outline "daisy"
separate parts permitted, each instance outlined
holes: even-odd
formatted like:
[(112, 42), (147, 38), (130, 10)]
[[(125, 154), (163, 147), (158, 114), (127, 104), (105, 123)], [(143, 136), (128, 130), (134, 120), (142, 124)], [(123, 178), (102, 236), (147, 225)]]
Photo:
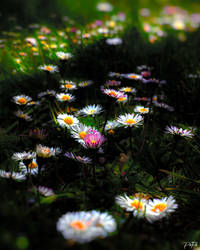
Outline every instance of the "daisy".
[(96, 222), (93, 218), (91, 212), (88, 212), (83, 211), (79, 212), (69, 212), (63, 215), (62, 216), (58, 221), (56, 225), (58, 231), (62, 234), (65, 239), (80, 243), (86, 243), (91, 241), (100, 236), (101, 236), (102, 232), (102, 228), (100, 227), (95, 226)]
[(131, 87), (124, 87), (122, 88), (121, 88), (118, 90), (126, 93), (136, 93), (136, 89)]
[(133, 80), (137, 80), (142, 79), (142, 76), (134, 73), (128, 73), (126, 74), (121, 74), (121, 78), (122, 77)]
[(157, 107), (165, 108), (166, 109), (171, 112), (175, 111), (174, 110), (174, 107), (170, 106), (167, 104), (162, 102), (160, 103), (156, 101), (153, 101), (153, 104)]
[(59, 71), (57, 66), (53, 65), (42, 65), (44, 66), (39, 66), (39, 69), (42, 70), (46, 71), (47, 72), (54, 73)]
[(73, 126), (70, 131), (73, 138), (74, 138), (80, 143), (84, 143), (84, 141), (83, 141), (85, 136), (89, 133), (90, 129), (93, 129), (89, 126), (90, 127), (83, 125), (85, 124), (80, 123), (80, 124)]
[(123, 93), (115, 90), (116, 89), (106, 89), (102, 88), (101, 91), (102, 89), (102, 93), (114, 98), (117, 98), (120, 94), (123, 95)]
[(32, 101), (28, 103), (27, 102), (27, 106), (36, 105), (40, 105), (40, 102), (38, 101)]
[(69, 128), (73, 126), (78, 124), (79, 122), (79, 121), (76, 117), (72, 115), (69, 115), (66, 113), (62, 114), (60, 114), (57, 116), (57, 120), (59, 124), (61, 127), (65, 127)]
[(70, 152), (66, 152), (65, 155), (67, 157), (74, 160), (84, 164), (91, 164), (92, 163), (92, 159), (89, 158), (84, 156), (83, 157), (79, 156), (76, 155)]
[(59, 93), (61, 94), (56, 94), (56, 99), (61, 102), (71, 102), (75, 100), (76, 99), (75, 96), (74, 96), (70, 94), (64, 93)]
[(137, 114), (137, 115), (134, 116), (134, 114), (127, 114), (119, 116), (119, 118), (117, 120), (118, 123), (123, 126), (128, 127), (136, 126), (141, 125), (143, 118), (142, 116)]
[(23, 112), (24, 111), (19, 110), (13, 113), (18, 117), (23, 119), (27, 121), (31, 121), (32, 120), (31, 116), (28, 115)]
[(32, 159), (31, 163), (27, 164), (29, 165), (27, 166), (22, 162), (19, 163), (19, 165), (21, 172), (25, 174), (25, 175), (29, 173), (33, 175), (39, 174), (38, 173), (38, 166), (36, 158)]
[(146, 211), (146, 219), (150, 222), (154, 222), (154, 221), (162, 219), (162, 218), (167, 216), (171, 213), (175, 211), (178, 207), (175, 200), (172, 196), (168, 196), (170, 197), (165, 197), (161, 199), (153, 199), (153, 201), (149, 201)]
[(68, 91), (69, 90), (73, 90), (77, 89), (77, 87), (75, 83), (71, 81), (63, 80), (61, 80), (60, 83), (62, 83), (61, 88), (67, 90)]
[(12, 159), (16, 161), (21, 161), (35, 158), (36, 156), (36, 152), (25, 152), (25, 151), (21, 153), (19, 152), (17, 152), (12, 155)]
[(17, 95), (19, 96), (14, 96), (12, 100), (14, 102), (19, 105), (25, 105), (32, 100), (32, 98), (28, 96), (24, 95)]
[(108, 76), (111, 77), (120, 77), (122, 75), (120, 73), (116, 72), (109, 72)]
[(48, 158), (52, 156), (56, 156), (55, 155), (60, 153), (61, 152), (60, 148), (52, 148), (54, 147), (49, 148), (49, 147), (41, 145), (42, 144), (40, 144), (36, 146), (36, 152), (38, 156), (44, 158)]
[(72, 54), (71, 53), (57, 52), (56, 53), (57, 57), (62, 60), (67, 60), (71, 58), (72, 58)]
[(95, 105), (89, 105), (82, 109), (78, 112), (79, 114), (85, 116), (89, 116), (87, 115), (93, 116), (102, 112), (103, 110), (102, 106), (101, 105), (97, 105), (93, 104)]
[(119, 94), (116, 98), (118, 103), (126, 103), (128, 100), (128, 96), (124, 94)]
[(106, 123), (105, 130), (108, 131), (109, 134), (113, 134), (114, 133), (114, 129), (119, 126), (118, 122), (114, 120), (115, 121), (109, 121)]
[(39, 193), (46, 197), (53, 196), (55, 195), (55, 192), (54, 194), (53, 189), (47, 187), (41, 186), (40, 186), (36, 189), (40, 192)]
[(81, 87), (86, 87), (91, 85), (94, 83), (90, 80), (88, 81), (84, 81), (79, 83), (78, 86)]
[(47, 90), (43, 92), (41, 92), (38, 94), (38, 98), (39, 98), (43, 97), (47, 95), (48, 96), (55, 96), (56, 92), (53, 90)]
[(146, 209), (147, 203), (147, 201), (146, 200), (141, 198), (141, 199), (136, 197), (130, 198), (125, 194), (122, 196), (120, 195), (116, 196), (115, 201), (119, 206), (123, 208), (128, 212), (133, 212), (134, 217), (135, 216), (139, 216), (140, 217), (144, 215)]
[(146, 108), (142, 106), (136, 106), (134, 110), (134, 112), (141, 113), (141, 114), (145, 114), (149, 112), (149, 108)]
[(108, 38), (110, 39), (106, 39), (106, 43), (109, 45), (119, 45), (123, 43), (121, 42), (123, 42), (121, 38)]
[(0, 177), (5, 178), (10, 178), (14, 180), (21, 181), (25, 180), (26, 178), (26, 176), (22, 173), (14, 172), (10, 173), (12, 172), (7, 172), (3, 170), (0, 170)]
[(84, 138), (84, 142), (83, 146), (86, 148), (96, 149), (101, 147), (102, 145), (105, 141), (105, 137), (99, 132), (94, 130), (90, 130), (90, 133), (85, 136)]
[(97, 9), (98, 10), (104, 12), (109, 12), (113, 10), (113, 6), (109, 3), (107, 2), (101, 2), (103, 3), (98, 3), (96, 7)]
[(194, 135), (192, 130), (182, 129), (183, 128), (178, 128), (175, 126), (167, 126), (166, 129), (165, 133), (167, 133), (175, 135), (180, 135), (180, 136), (192, 138)]
[(115, 231), (117, 227), (117, 225), (113, 217), (106, 212), (102, 213), (101, 213), (98, 211), (93, 210), (91, 213), (92, 215), (92, 220), (95, 221), (95, 227), (98, 227), (102, 229), (101, 236), (105, 237), (109, 234), (107, 233), (111, 233)]

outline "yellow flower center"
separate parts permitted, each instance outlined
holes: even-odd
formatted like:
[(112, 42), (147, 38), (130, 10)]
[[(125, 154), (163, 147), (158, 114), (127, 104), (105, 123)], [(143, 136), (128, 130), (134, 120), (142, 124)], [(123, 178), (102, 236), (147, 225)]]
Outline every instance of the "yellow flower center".
[(74, 221), (72, 222), (71, 222), (70, 226), (75, 229), (79, 231), (84, 230), (86, 229), (86, 225), (81, 221)]
[(36, 168), (37, 167), (37, 163), (35, 162), (31, 162), (28, 166), (28, 168)]
[(65, 101), (70, 100), (70, 96), (68, 95), (63, 95), (62, 97), (62, 101), (63, 100)]
[(124, 91), (127, 92), (131, 92), (131, 88), (125, 88)]
[(114, 91), (110, 91), (109, 94), (111, 96), (117, 96), (116, 92)]
[(43, 149), (43, 153), (45, 154), (49, 154), (50, 153), (50, 149), (46, 148), (48, 149)]
[(88, 134), (84, 131), (81, 131), (79, 134), (79, 135), (81, 139), (85, 139), (83, 138)]
[(126, 98), (125, 97), (121, 97), (117, 99), (119, 100), (117, 101), (122, 102), (126, 100)]
[(67, 87), (68, 89), (73, 87), (73, 85), (71, 84), (66, 84), (64, 85), (66, 89)]
[(25, 119), (25, 114), (21, 114), (20, 117), (23, 119)]
[(45, 70), (50, 71), (52, 71), (52, 67), (51, 66), (47, 66), (46, 65)]
[(27, 102), (27, 100), (23, 97), (22, 97), (17, 100), (20, 104), (26, 104)]
[(142, 113), (147, 111), (147, 109), (146, 108), (142, 108), (141, 107), (140, 112), (142, 112)]
[(130, 125), (135, 124), (135, 123), (134, 119), (129, 119), (125, 122)]
[(132, 201), (130, 205), (135, 208), (141, 210), (143, 210), (143, 204), (138, 200), (133, 200), (133, 203)]
[(95, 144), (96, 142), (96, 140), (91, 140), (91, 143)]
[(93, 114), (95, 111), (96, 110), (90, 110), (90, 114)]
[(73, 123), (73, 119), (70, 117), (66, 117), (64, 120), (65, 123), (69, 125), (72, 125)]
[(158, 212), (156, 213), (162, 212), (166, 209), (167, 205), (166, 203), (162, 203), (155, 205), (152, 209), (153, 212)]
[(138, 78), (137, 77), (136, 75), (129, 75), (129, 78), (134, 79)]

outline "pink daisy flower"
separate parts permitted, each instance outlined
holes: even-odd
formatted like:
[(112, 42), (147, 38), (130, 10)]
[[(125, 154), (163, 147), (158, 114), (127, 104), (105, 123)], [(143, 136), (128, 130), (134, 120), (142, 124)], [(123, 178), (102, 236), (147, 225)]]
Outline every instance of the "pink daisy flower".
[(105, 141), (105, 137), (99, 132), (95, 130), (90, 130), (89, 134), (87, 134), (84, 138), (84, 147), (89, 148), (95, 149), (100, 148), (100, 147)]

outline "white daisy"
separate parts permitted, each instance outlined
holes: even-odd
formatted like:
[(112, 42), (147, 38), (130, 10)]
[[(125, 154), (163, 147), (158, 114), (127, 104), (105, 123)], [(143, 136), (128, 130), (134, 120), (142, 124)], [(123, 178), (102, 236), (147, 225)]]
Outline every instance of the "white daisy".
[(61, 94), (56, 94), (56, 99), (61, 102), (71, 102), (75, 100), (76, 99), (75, 96), (74, 96), (70, 94), (64, 93), (59, 93)]
[(46, 187), (42, 186), (39, 186), (38, 189), (39, 193), (46, 197), (52, 196), (56, 195), (55, 194), (51, 188)]
[(39, 99), (40, 98), (46, 96), (55, 96), (56, 92), (53, 90), (47, 90), (43, 92), (41, 92), (37, 95)]
[(23, 151), (25, 152), (20, 153), (22, 152), (17, 152), (12, 155), (12, 159), (16, 161), (21, 161), (23, 160), (32, 159), (36, 157), (36, 152), (27, 152)]
[(88, 81), (84, 81), (79, 83), (78, 86), (81, 87), (86, 87), (91, 85), (94, 83), (90, 80)]
[(103, 91), (101, 92), (109, 96), (114, 98), (118, 98), (120, 94), (121, 95), (124, 95), (124, 93), (116, 90), (114, 89), (106, 89), (102, 88), (101, 90)]
[(24, 95), (17, 95), (19, 96), (14, 96), (12, 100), (14, 102), (19, 105), (25, 105), (32, 100), (32, 98), (28, 96)]
[(117, 127), (119, 126), (118, 122), (114, 120), (115, 121), (107, 121), (105, 128), (106, 131), (111, 131)]
[(19, 166), (22, 173), (26, 174), (30, 173), (30, 174), (34, 175), (38, 174), (38, 166), (36, 158), (35, 158), (31, 161), (32, 162), (27, 165), (29, 166), (27, 166), (22, 162), (19, 163)]
[(126, 93), (136, 93), (136, 89), (131, 87), (124, 87), (122, 88), (121, 88), (118, 90)]
[(26, 177), (23, 173), (13, 172), (7, 172), (3, 170), (0, 170), (0, 177), (5, 178), (10, 178), (18, 181), (22, 181), (26, 179)]
[(79, 111), (78, 114), (85, 116), (93, 116), (102, 112), (103, 110), (103, 109), (101, 105), (97, 105), (93, 104), (95, 105), (89, 105)]
[(42, 65), (44, 66), (39, 66), (39, 69), (42, 70), (52, 73), (58, 72), (59, 71), (57, 66), (53, 65)]
[(175, 126), (167, 126), (166, 129), (165, 133), (167, 133), (175, 135), (175, 134), (178, 135), (185, 137), (187, 137), (192, 138), (194, 135), (192, 130), (182, 129), (183, 128), (178, 128)]
[(74, 160), (84, 164), (91, 164), (92, 163), (92, 159), (91, 159), (88, 157), (83, 156), (81, 157), (82, 156), (77, 156), (77, 155), (70, 152), (66, 152), (65, 155), (67, 157)]
[(83, 125), (85, 124), (80, 123), (80, 124), (73, 126), (70, 130), (72, 137), (76, 139), (78, 142), (83, 144), (85, 142), (83, 141), (85, 136), (88, 134), (90, 129), (92, 129), (92, 127), (88, 126), (90, 127)]
[(62, 60), (66, 60), (70, 59), (73, 55), (70, 53), (60, 52), (56, 52), (57, 57)]
[(178, 207), (175, 200), (172, 196), (168, 196), (170, 197), (165, 197), (161, 199), (154, 199), (153, 201), (149, 201), (146, 211), (145, 218), (150, 222), (154, 222), (154, 221), (162, 219), (162, 218), (167, 216), (171, 213), (175, 211)]
[(139, 112), (137, 113), (145, 114), (149, 112), (149, 108), (146, 108), (142, 106), (136, 106), (134, 110), (134, 112)]
[(126, 103), (128, 100), (128, 96), (125, 94), (120, 94), (115, 98), (117, 98), (116, 102), (119, 103)]
[(13, 113), (18, 117), (23, 119), (27, 121), (31, 121), (32, 120), (31, 116), (27, 115), (27, 114), (20, 110), (17, 111)]
[(56, 156), (55, 155), (60, 153), (61, 152), (60, 148), (52, 148), (54, 147), (49, 148), (49, 147), (41, 145), (42, 144), (40, 144), (36, 146), (36, 152), (38, 156), (44, 158), (48, 158), (52, 156)]
[(118, 117), (117, 122), (122, 126), (129, 127), (141, 125), (142, 121), (143, 121), (143, 117), (142, 116), (137, 114), (138, 115), (130, 114), (127, 114), (119, 116), (119, 119)]
[(95, 226), (96, 222), (97, 221), (93, 220), (92, 213), (90, 212), (80, 211), (82, 212), (69, 212), (63, 215), (62, 216), (58, 221), (56, 226), (58, 231), (62, 234), (65, 239), (80, 243), (86, 243), (91, 241), (100, 236), (101, 236), (102, 232), (102, 228), (100, 227)]
[(79, 121), (75, 116), (67, 114), (68, 113), (63, 113), (65, 114), (60, 114), (57, 116), (57, 120), (60, 126), (65, 128), (65, 127), (69, 128), (73, 126), (78, 124), (79, 122)]
[(133, 215), (136, 216), (142, 217), (144, 214), (146, 209), (147, 203), (148, 202), (144, 199), (141, 199), (136, 197), (130, 198), (129, 198), (125, 193), (124, 196), (119, 195), (115, 198), (115, 202), (121, 207), (123, 208), (128, 212), (133, 212)]
[(100, 228), (102, 229), (101, 236), (105, 237), (110, 233), (115, 231), (117, 227), (117, 225), (113, 217), (106, 212), (102, 213), (101, 213), (98, 211), (93, 210), (91, 213), (94, 221), (95, 221), (95, 226)]
[(67, 91), (69, 90), (73, 90), (77, 89), (77, 87), (75, 83), (71, 81), (63, 80), (61, 80), (60, 83), (62, 84), (61, 87), (63, 89)]
[(142, 79), (142, 76), (134, 73), (127, 73), (125, 74), (121, 74), (120, 76), (125, 78), (133, 80), (137, 80)]
[(109, 72), (108, 75), (110, 77), (120, 77), (122, 75), (120, 73), (116, 72)]

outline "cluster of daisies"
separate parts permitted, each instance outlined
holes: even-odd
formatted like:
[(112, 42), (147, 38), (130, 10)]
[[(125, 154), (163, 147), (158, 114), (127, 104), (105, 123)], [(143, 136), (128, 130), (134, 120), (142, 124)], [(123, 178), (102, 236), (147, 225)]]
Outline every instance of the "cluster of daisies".
[[(91, 165), (93, 162), (92, 155), (99, 153), (104, 153), (104, 146), (106, 142), (106, 133), (113, 134), (115, 128), (136, 128), (144, 124), (145, 116), (149, 116), (153, 111), (151, 105), (162, 105), (163, 103), (158, 102), (158, 98), (163, 101), (163, 96), (157, 96), (142, 98), (136, 96), (137, 92), (137, 84), (144, 84), (153, 83), (156, 87), (160, 87), (164, 82), (151, 77), (151, 68), (144, 65), (138, 67), (139, 74), (131, 73), (120, 73), (110, 72), (108, 76), (112, 79), (107, 81), (100, 88), (99, 94), (107, 98), (108, 104), (113, 104), (121, 108), (126, 105), (133, 106), (132, 112), (116, 115), (113, 120), (104, 120), (103, 124), (98, 124), (101, 130), (96, 128), (96, 116), (100, 116), (108, 111), (99, 104), (87, 105), (73, 112), (70, 109), (66, 112), (56, 112), (54, 115), (54, 121), (57, 126), (61, 127), (60, 131), (68, 133), (74, 140), (80, 144), (81, 148), (92, 151), (91, 158), (87, 156), (72, 152), (64, 152), (64, 156), (82, 164), (87, 164)], [(57, 223), (57, 230), (62, 234), (65, 239), (75, 242), (82, 243), (86, 243), (98, 238), (106, 237), (111, 233), (116, 231), (117, 225), (114, 218), (106, 212), (102, 213), (93, 209), (93, 211), (68, 212), (60, 217)], [(133, 216), (144, 219), (151, 223), (167, 216), (178, 208), (175, 199), (171, 196), (158, 199), (152, 199), (145, 195), (139, 195), (129, 196), (125, 195), (118, 195), (115, 200), (117, 204), (128, 212), (132, 212)], [(37, 175), (46, 170), (38, 166), (38, 159), (54, 157), (62, 153), (61, 149), (46, 146), (39, 144), (34, 151), (13, 154), (12, 159), (19, 162), (19, 172), (10, 172), (0, 171), (2, 177), (18, 180), (24, 180), (30, 175)], [(69, 103), (76, 100), (75, 92), (79, 88), (90, 86), (93, 81), (88, 81), (76, 83), (70, 80), (62, 79), (60, 83), (61, 94), (51, 89), (37, 94), (41, 102), (51, 95), (53, 101), (59, 103), (66, 103), (70, 107)], [(18, 105), (26, 108), (30, 105), (41, 103), (33, 102), (31, 97), (25, 95), (13, 96), (12, 101)], [(194, 134), (189, 130), (184, 129), (173, 126), (167, 126), (165, 132), (191, 138)], [(40, 186), (35, 188), (42, 196), (52, 196), (56, 194), (49, 188)], [(60, 71), (55, 65), (44, 65), (39, 69), (52, 73)], [(94, 119), (95, 126), (85, 125), (83, 117), (90, 117)], [(123, 79), (132, 81), (135, 81), (135, 88), (128, 86), (122, 84)], [(147, 106), (135, 105), (135, 101), (146, 101)], [(170, 107), (165, 104), (167, 109)], [(68, 58), (72, 57), (68, 55)]]
[(128, 212), (132, 212), (133, 216), (140, 218), (144, 218), (151, 223), (155, 221), (160, 220), (165, 217), (166, 217), (171, 213), (175, 211), (178, 207), (175, 200), (172, 196), (161, 198), (163, 199), (150, 199), (149, 195), (141, 194), (136, 194), (133, 196), (128, 197), (125, 193), (122, 197), (122, 195), (117, 196), (115, 200), (117, 204)]
[[(105, 43), (112, 46), (122, 44), (122, 40), (120, 37), (121, 33), (124, 29), (124, 24), (126, 20), (126, 14), (120, 11), (115, 10), (112, 14), (108, 13), (115, 8), (109, 3), (98, 3), (96, 7), (99, 12), (102, 12), (101, 18), (93, 21), (82, 27), (68, 16), (63, 16), (62, 19), (64, 28), (57, 30), (53, 29), (50, 27), (38, 24), (31, 24), (28, 26), (29, 30), (29, 36), (24, 37), (23, 32), (18, 32), (24, 29), (19, 26), (13, 26), (13, 31), (9, 32), (4, 31), (3, 34), (5, 38), (0, 39), (0, 47), (2, 48), (9, 47), (12, 56), (8, 59), (13, 61), (14, 67), (11, 68), (12, 73), (15, 74), (19, 72), (29, 72), (36, 68), (35, 59), (33, 58), (38, 58), (37, 62), (43, 60), (43, 54), (49, 58), (64, 61), (69, 60), (73, 55), (67, 51), (67, 48), (73, 48), (80, 44), (87, 44), (91, 43), (95, 40), (105, 38)], [(57, 72), (57, 69), (54, 65), (47, 67), (43, 64), (40, 68), (45, 70)], [(108, 15), (104, 16), (105, 11)]]
[[(93, 210), (91, 211), (69, 212), (63, 215), (59, 219), (57, 223), (57, 230), (62, 234), (65, 239), (80, 243), (86, 243), (100, 237), (106, 237), (110, 233), (116, 231), (117, 225), (114, 218), (106, 212), (102, 213), (98, 211)], [(115, 199), (117, 204), (128, 212), (132, 212), (133, 216), (140, 218), (145, 218), (148, 222), (152, 223), (163, 218), (168, 216), (178, 208), (178, 206), (175, 200), (172, 196), (161, 198), (163, 199), (152, 199), (147, 195), (138, 193), (134, 195), (136, 196), (128, 197), (125, 193), (124, 196), (118, 195)]]

